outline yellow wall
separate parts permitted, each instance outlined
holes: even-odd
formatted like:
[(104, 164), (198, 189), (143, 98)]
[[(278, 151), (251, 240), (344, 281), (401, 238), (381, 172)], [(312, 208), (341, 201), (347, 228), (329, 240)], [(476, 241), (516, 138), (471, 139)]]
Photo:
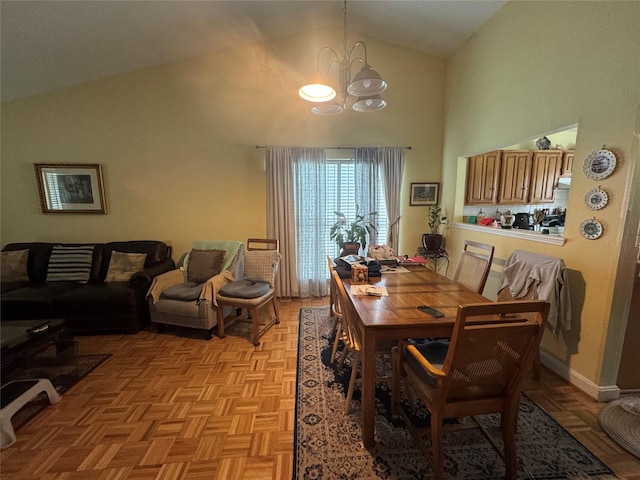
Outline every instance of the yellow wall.
[[(159, 239), (173, 242), (176, 259), (187, 250), (193, 239), (242, 239), (266, 234), (265, 211), (264, 150), (256, 150), (255, 145), (334, 145), (413, 146), (406, 151), (405, 190), (403, 197), (401, 250), (414, 253), (425, 225), (424, 207), (409, 207), (408, 184), (412, 181), (438, 181), (440, 177), (444, 100), (444, 60), (367, 38), (369, 60), (391, 85), (385, 95), (389, 107), (376, 113), (362, 114), (350, 110), (339, 117), (317, 117), (308, 110), (312, 105), (297, 97), (297, 90), (315, 71), (316, 53), (321, 44), (331, 44), (339, 50), (343, 32), (339, 30), (311, 31), (304, 36), (281, 38), (266, 44), (257, 36), (232, 39), (233, 48), (199, 59), (142, 70), (2, 105), (2, 221), (1, 241), (61, 241), (96, 242), (131, 239)], [(33, 163), (98, 163), (103, 165), (108, 215), (41, 214)]]
[[(581, 382), (590, 383), (604, 390), (615, 384), (618, 363), (615, 355), (605, 353), (607, 332), (612, 321), (623, 328), (627, 320), (609, 315), (618, 307), (613, 302), (618, 270), (618, 260), (625, 219), (635, 156), (631, 152), (640, 93), (640, 2), (529, 2), (510, 2), (448, 62), (443, 163), (444, 207), (461, 215), (464, 179), (462, 157), (506, 145), (569, 125), (578, 124), (575, 165), (569, 198), (564, 246), (553, 246), (455, 229), (449, 229), (448, 248), (453, 252), (460, 251), (464, 238), (495, 244), (497, 262), (505, 260), (513, 249), (530, 250), (563, 258), (571, 272), (574, 324), (572, 332), (545, 336), (543, 343), (545, 350), (568, 369)], [(615, 151), (619, 160), (613, 176), (599, 182), (590, 181), (581, 172), (582, 161), (592, 151), (605, 145)], [(592, 212), (583, 203), (584, 194), (599, 184), (611, 194), (609, 205), (600, 212)], [(594, 216), (604, 224), (605, 233), (599, 240), (591, 241), (582, 238), (578, 230), (580, 222)]]

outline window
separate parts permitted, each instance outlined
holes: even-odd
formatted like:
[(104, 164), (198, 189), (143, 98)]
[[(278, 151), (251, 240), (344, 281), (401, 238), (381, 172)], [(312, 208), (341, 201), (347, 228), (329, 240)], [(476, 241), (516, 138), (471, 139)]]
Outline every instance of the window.
[[(357, 203), (355, 189), (355, 159), (346, 159), (328, 159), (325, 167), (326, 181), (326, 206), (324, 222), (325, 228), (325, 248), (329, 255), (335, 257), (340, 253), (337, 246), (329, 237), (329, 231), (336, 220), (335, 211), (344, 213), (349, 221), (354, 218)], [(368, 239), (368, 244), (378, 244), (386, 242), (388, 224), (385, 199), (383, 194), (384, 188), (381, 175), (379, 174), (378, 189), (374, 211), (378, 213), (375, 218), (378, 228), (377, 234), (372, 238)], [(371, 213), (367, 210), (360, 213)]]
[(327, 294), (327, 256), (336, 257), (339, 249), (329, 238), (330, 227), (336, 220), (335, 211), (340, 211), (348, 217), (353, 218), (357, 204), (362, 212), (376, 212), (379, 230), (368, 242), (372, 244), (387, 243), (387, 231), (396, 234), (393, 240), (397, 240), (397, 231), (389, 229), (387, 217), (389, 211), (396, 229), (399, 216), (399, 199), (404, 161), (403, 147), (355, 147), (351, 158), (344, 158), (344, 149), (330, 157), (325, 147), (268, 147), (266, 159), (267, 187), (267, 233), (281, 240), (281, 247), (284, 253), (279, 275), (276, 281), (280, 296), (305, 298), (311, 296), (322, 296)]

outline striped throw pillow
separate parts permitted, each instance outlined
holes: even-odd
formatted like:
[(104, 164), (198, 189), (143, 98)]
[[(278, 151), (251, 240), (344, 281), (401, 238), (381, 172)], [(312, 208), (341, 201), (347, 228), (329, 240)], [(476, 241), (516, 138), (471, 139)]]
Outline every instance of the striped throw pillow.
[(46, 281), (50, 282), (61, 281), (72, 281), (84, 283), (88, 282), (90, 276), (94, 246), (69, 246), (55, 245), (52, 250), (49, 261)]

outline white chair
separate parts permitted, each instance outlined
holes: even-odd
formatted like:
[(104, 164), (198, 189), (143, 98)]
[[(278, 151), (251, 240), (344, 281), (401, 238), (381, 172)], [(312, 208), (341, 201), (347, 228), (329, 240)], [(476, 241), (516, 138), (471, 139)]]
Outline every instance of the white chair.
[(31, 379), (27, 380), (19, 380), (8, 382), (6, 385), (2, 386), (0, 395), (2, 403), (0, 411), (1, 439), (0, 438), (2, 448), (10, 447), (16, 441), (16, 437), (12, 423), (12, 417), (24, 406), (42, 392), (46, 393), (51, 404), (56, 403), (62, 399), (49, 379)]

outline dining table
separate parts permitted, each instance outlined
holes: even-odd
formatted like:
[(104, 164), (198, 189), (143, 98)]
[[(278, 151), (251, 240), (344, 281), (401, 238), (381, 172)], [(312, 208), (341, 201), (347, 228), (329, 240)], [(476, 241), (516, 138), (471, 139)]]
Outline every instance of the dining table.
[[(378, 341), (418, 338), (449, 338), (452, 333), (459, 305), (471, 303), (485, 303), (491, 300), (436, 272), (423, 266), (403, 266), (400, 273), (383, 273), (381, 277), (369, 277), (368, 286), (383, 286), (388, 295), (380, 296), (362, 293), (363, 289), (350, 287), (357, 285), (349, 278), (342, 279), (349, 298), (357, 314), (355, 321), (361, 339), (362, 395), (362, 440), (365, 448), (375, 447), (375, 394), (376, 372), (376, 345)], [(437, 318), (418, 309), (422, 304), (442, 312), (443, 316)], [(356, 294), (356, 290), (361, 290), (360, 294)]]

